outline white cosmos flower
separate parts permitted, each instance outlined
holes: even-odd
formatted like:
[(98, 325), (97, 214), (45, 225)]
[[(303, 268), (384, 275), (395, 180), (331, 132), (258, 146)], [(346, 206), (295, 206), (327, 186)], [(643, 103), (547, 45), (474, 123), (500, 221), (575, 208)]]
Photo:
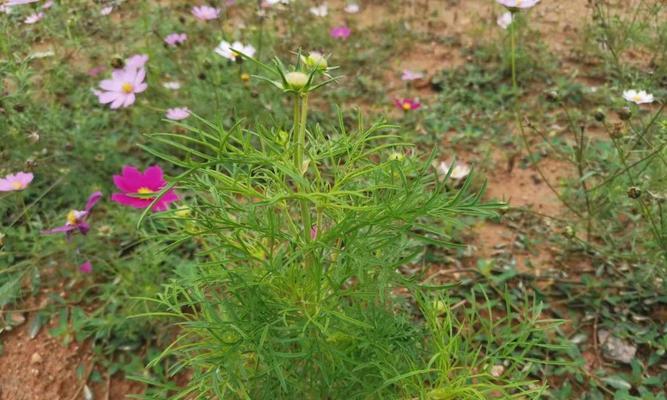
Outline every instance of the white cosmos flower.
[[(463, 179), (469, 175), (471, 171), (470, 167), (465, 164), (458, 163), (453, 166), (450, 177), (455, 180), (459, 180)], [(446, 176), (450, 169), (451, 165), (446, 162), (442, 161), (437, 167), (437, 171), (441, 178), (441, 179)]]
[(359, 12), (360, 10), (360, 8), (358, 4), (354, 3), (350, 3), (346, 5), (344, 9), (345, 12), (351, 14), (355, 14)]
[(526, 8), (530, 8), (536, 5), (541, 0), (496, 0), (498, 3), (508, 8), (515, 9), (519, 8), (522, 9)]
[(170, 82), (165, 82), (163, 83), (163, 87), (170, 90), (177, 90), (181, 88), (181, 86), (180, 82), (176, 81), (168, 81)]
[(256, 51), (252, 45), (245, 45), (238, 41), (230, 44), (230, 43), (223, 40), (214, 51), (221, 56), (233, 61), (236, 60), (237, 54), (236, 50), (250, 57), (253, 57)]
[(324, 17), (328, 15), (328, 7), (326, 3), (324, 3), (320, 5), (315, 7), (311, 7), (310, 9), (310, 13), (315, 16), (320, 17)]
[(623, 92), (623, 96), (625, 100), (639, 104), (643, 104), (652, 103), (654, 100), (654, 95), (650, 94), (643, 90), (639, 91), (632, 89), (631, 90), (627, 90)]
[(264, 3), (270, 6), (272, 6), (278, 4), (289, 4), (289, 1), (291, 0), (264, 0)]
[(498, 17), (497, 20), (497, 24), (503, 29), (507, 29), (512, 22), (513, 22), (512, 13), (510, 12), (506, 12)]

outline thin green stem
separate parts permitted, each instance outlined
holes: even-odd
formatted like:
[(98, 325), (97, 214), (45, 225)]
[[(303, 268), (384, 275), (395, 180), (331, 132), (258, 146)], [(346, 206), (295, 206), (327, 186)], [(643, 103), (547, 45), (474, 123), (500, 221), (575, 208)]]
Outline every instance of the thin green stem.
[(512, 11), (512, 23), (510, 23), (510, 43), (512, 54), (511, 52), (510, 58), (512, 65), (512, 88), (515, 94), (518, 90), (518, 86), (516, 82), (516, 26), (515, 15)]

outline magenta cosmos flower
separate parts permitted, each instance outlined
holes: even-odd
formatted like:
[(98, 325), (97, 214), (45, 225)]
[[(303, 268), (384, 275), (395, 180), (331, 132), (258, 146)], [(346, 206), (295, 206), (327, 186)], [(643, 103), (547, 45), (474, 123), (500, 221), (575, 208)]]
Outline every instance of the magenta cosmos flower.
[(330, 31), (330, 35), (332, 38), (341, 39), (346, 39), (350, 36), (351, 32), (350, 28), (346, 26), (335, 26), (337, 27), (333, 27)]
[(95, 205), (102, 197), (102, 193), (98, 191), (91, 194), (88, 199), (86, 204), (84, 210), (72, 210), (67, 214), (65, 225), (41, 232), (45, 234), (65, 233), (69, 237), (78, 230), (81, 234), (86, 235), (90, 229), (90, 225), (87, 223), (87, 219), (92, 209)]
[(93, 269), (92, 264), (89, 260), (87, 260), (79, 266), (79, 271), (83, 273), (91, 273)]
[(175, 108), (170, 108), (166, 110), (166, 115), (165, 113), (166, 118), (170, 119), (171, 120), (182, 120), (188, 118), (190, 114), (190, 110), (186, 107), (177, 107)]
[(218, 18), (220, 13), (220, 9), (209, 6), (203, 5), (205, 6), (196, 6), (192, 8), (192, 14), (198, 19), (202, 21), (206, 21), (216, 19)]
[(394, 105), (395, 103), (396, 107), (401, 109), (405, 111), (410, 111), (419, 109), (421, 106), (421, 104), (418, 99), (402, 98), (403, 99), (399, 98), (394, 100)]
[(116, 109), (120, 107), (126, 108), (135, 102), (136, 98), (135, 94), (146, 90), (147, 85), (144, 81), (146, 71), (142, 68), (135, 69), (126, 67), (125, 69), (115, 70), (112, 73), (112, 78), (100, 82), (99, 87), (104, 91), (95, 91), (100, 103), (105, 104), (110, 104), (111, 109)]
[(33, 178), (33, 173), (19, 172), (15, 174), (10, 174), (0, 179), (0, 192), (14, 191), (18, 191), (23, 190), (32, 182)]
[(187, 34), (183, 33), (172, 33), (168, 35), (167, 35), (164, 40), (167, 45), (174, 47), (183, 43), (187, 40)]
[[(136, 208), (148, 208), (155, 198), (155, 195), (163, 189), (167, 183), (164, 179), (162, 169), (158, 166), (152, 166), (146, 169), (143, 173), (136, 168), (131, 166), (124, 166), (121, 175), (113, 175), (113, 181), (116, 186), (123, 193), (113, 193), (111, 199), (120, 204)], [(179, 199), (178, 195), (171, 189), (166, 191), (162, 197), (158, 199), (152, 208), (153, 211), (163, 211), (167, 209), (169, 204)]]
[(521, 9), (530, 8), (536, 5), (541, 0), (495, 0), (500, 4), (510, 9)]

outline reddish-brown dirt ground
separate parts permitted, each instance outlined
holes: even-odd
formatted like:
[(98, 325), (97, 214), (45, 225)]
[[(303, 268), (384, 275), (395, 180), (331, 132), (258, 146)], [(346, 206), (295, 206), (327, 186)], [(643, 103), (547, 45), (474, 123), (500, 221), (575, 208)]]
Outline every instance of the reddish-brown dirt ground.
[[(1, 335), (3, 350), (0, 356), (0, 400), (66, 400), (83, 398), (84, 380), (76, 374), (79, 368), (85, 376), (91, 371), (93, 356), (89, 345), (73, 343), (65, 346), (60, 339), (51, 337), (45, 328), (33, 339), (29, 338), (25, 324)], [(386, 75), (388, 93), (395, 91), (403, 84), (396, 78), (402, 69), (408, 68), (425, 71), (430, 76), (442, 69), (455, 67), (467, 62), (460, 49), (475, 40), (481, 29), (496, 33), (495, 19), (502, 10), (492, 0), (419, 0), (405, 1), (414, 5), (415, 14), (432, 16), (428, 24), (415, 24), (414, 30), (436, 30), (439, 35), (458, 37), (460, 42), (455, 46), (436, 43), (416, 43), (405, 53), (396, 58)], [(559, 201), (534, 168), (503, 168), (506, 155), (499, 149), (491, 157), (500, 165), (488, 175), (487, 199), (507, 200), (512, 207), (525, 207), (549, 216), (556, 216), (563, 212)], [(576, 43), (590, 14), (586, 0), (570, 0), (566, 1), (544, 0), (541, 5), (532, 11), (532, 25), (539, 28), (549, 48), (567, 59), (566, 67), (576, 66), (576, 59), (570, 58)], [(495, 248), (512, 244), (516, 239), (516, 232), (501, 221), (499, 224), (487, 222), (475, 227), (473, 243), (479, 251), (478, 256), (487, 257), (492, 256)], [(125, 380), (120, 376), (107, 377), (102, 370), (103, 382), (91, 387), (96, 399), (122, 399), (131, 394), (141, 392), (142, 386)], [(362, 21), (361, 26), (370, 26), (391, 17), (384, 8), (380, 0), (361, 2), (363, 11), (356, 17)], [(547, 179), (555, 183), (572, 172), (562, 161), (545, 159), (540, 164)], [(552, 258), (547, 248), (535, 253), (516, 254), (519, 269), (525, 268), (526, 259), (536, 266), (549, 264)], [(330, 10), (341, 10), (343, 1), (329, 1)], [(419, 94), (425, 97), (433, 96), (425, 86)]]

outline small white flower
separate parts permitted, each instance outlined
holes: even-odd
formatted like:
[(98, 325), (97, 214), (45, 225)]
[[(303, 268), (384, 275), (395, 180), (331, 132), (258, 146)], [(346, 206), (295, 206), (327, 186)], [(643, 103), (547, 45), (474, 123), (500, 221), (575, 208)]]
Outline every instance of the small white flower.
[[(457, 164), (453, 166), (450, 177), (455, 180), (459, 180), (463, 179), (469, 175), (471, 171), (470, 167), (464, 164)], [(446, 176), (450, 169), (450, 164), (443, 161), (438, 165), (437, 170), (438, 174), (443, 178)]]
[(315, 16), (320, 17), (324, 17), (328, 15), (328, 7), (326, 3), (324, 3), (320, 5), (315, 7), (311, 7), (310, 9), (310, 13)]
[(105, 16), (109, 15), (113, 10), (113, 6), (109, 6), (102, 8), (100, 11), (100, 15)]
[(541, 0), (496, 0), (498, 3), (508, 8), (515, 9), (531, 8), (532, 7), (536, 5)]
[(503, 29), (507, 29), (509, 26), (513, 21), (512, 13), (510, 12), (506, 12), (498, 17), (497, 20), (497, 24)]
[(271, 6), (279, 4), (283, 4), (284, 5), (289, 4), (289, 1), (291, 0), (264, 0), (264, 2), (262, 2), (268, 6)]
[(350, 3), (346, 5), (344, 9), (345, 12), (351, 14), (355, 14), (359, 12), (360, 10), (360, 8), (358, 4), (354, 3)]
[(654, 95), (650, 94), (643, 90), (639, 91), (632, 89), (631, 90), (627, 90), (623, 92), (623, 96), (625, 100), (638, 104), (643, 104), (652, 103), (654, 100)]
[(505, 369), (505, 367), (504, 366), (499, 364), (500, 365), (494, 365), (490, 370), (490, 374), (494, 377), (499, 377), (504, 373)]
[(163, 84), (163, 87), (170, 90), (177, 90), (181, 88), (181, 86), (180, 82), (176, 81), (172, 81), (168, 82), (164, 82)]
[(250, 57), (253, 57), (256, 51), (252, 45), (245, 45), (238, 41), (230, 44), (230, 43), (223, 40), (214, 51), (221, 56), (230, 60), (234, 61), (238, 55), (237, 51), (242, 53)]

